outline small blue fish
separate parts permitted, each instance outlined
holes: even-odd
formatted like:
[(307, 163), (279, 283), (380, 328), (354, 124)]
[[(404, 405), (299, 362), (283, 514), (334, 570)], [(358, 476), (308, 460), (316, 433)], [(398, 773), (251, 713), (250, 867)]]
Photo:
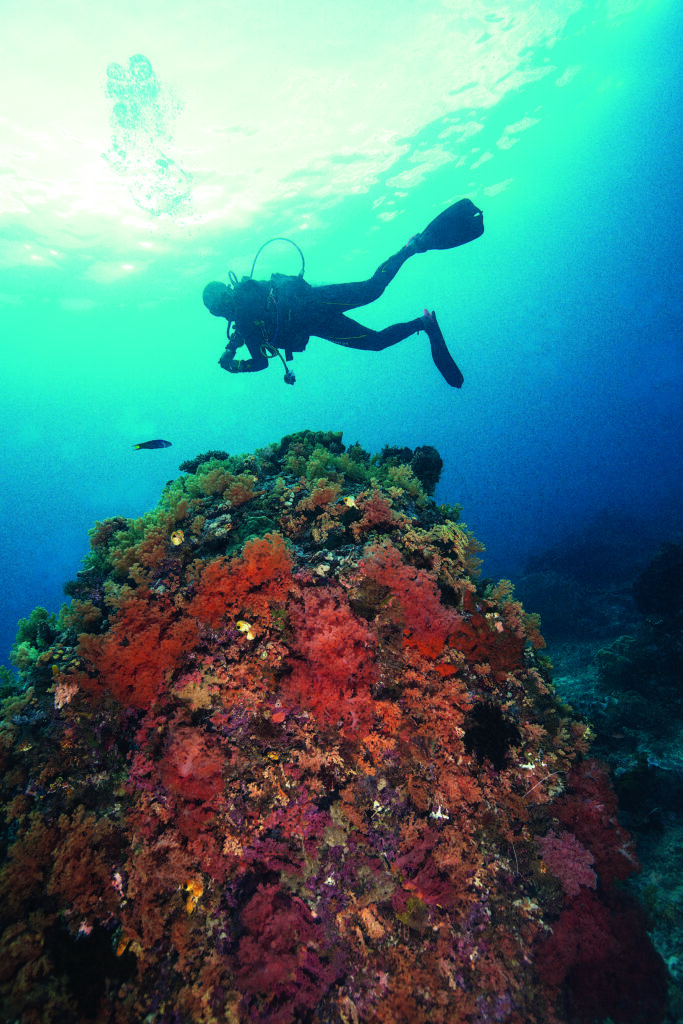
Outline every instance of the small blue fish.
[(170, 447), (173, 444), (169, 441), (161, 439), (155, 439), (133, 445), (134, 450), (145, 449), (158, 449)]

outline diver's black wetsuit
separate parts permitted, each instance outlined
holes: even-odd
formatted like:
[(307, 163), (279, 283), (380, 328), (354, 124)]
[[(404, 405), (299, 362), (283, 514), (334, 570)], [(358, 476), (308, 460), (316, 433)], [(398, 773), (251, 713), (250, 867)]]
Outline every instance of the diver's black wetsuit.
[[(460, 388), (464, 378), (449, 352), (434, 313), (426, 310), (423, 316), (376, 331), (363, 326), (345, 315), (347, 311), (370, 303), (379, 298), (407, 259), (415, 253), (436, 249), (450, 249), (478, 238), (484, 231), (482, 212), (468, 199), (462, 199), (444, 210), (404, 247), (382, 263), (367, 281), (311, 287), (302, 277), (273, 274), (270, 281), (255, 281), (250, 277), (239, 282), (231, 275), (231, 286), (215, 280), (204, 287), (203, 301), (210, 313), (228, 320), (228, 344), (218, 363), (231, 373), (260, 371), (266, 367), (270, 358), (291, 359), (293, 353), (303, 351), (312, 335), (345, 347), (367, 351), (381, 351), (422, 330), (428, 334), (433, 362), (449, 386)], [(249, 352), (249, 359), (235, 359), (237, 351), (244, 344)], [(286, 368), (285, 383), (294, 384), (294, 375)]]
[[(234, 328), (221, 365), (232, 372), (255, 372), (265, 368), (275, 348), (283, 350), (288, 360), (293, 353), (303, 351), (311, 335), (319, 337), (345, 347), (368, 351), (380, 351), (403, 340), (420, 330), (424, 330), (424, 323), (421, 317), (376, 331), (364, 326), (343, 314), (348, 310), (369, 304), (379, 298), (405, 261), (417, 250), (408, 245), (380, 265), (370, 279), (361, 282), (316, 286), (311, 286), (301, 278), (274, 273), (269, 282), (246, 278), (234, 287), (235, 315)], [(250, 354), (250, 359), (237, 360), (233, 357), (241, 344), (246, 344)]]

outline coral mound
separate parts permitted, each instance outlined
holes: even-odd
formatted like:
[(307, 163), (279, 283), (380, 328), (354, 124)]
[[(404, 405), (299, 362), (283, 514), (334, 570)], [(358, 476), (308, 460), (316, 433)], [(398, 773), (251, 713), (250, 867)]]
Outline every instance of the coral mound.
[(39, 609), (21, 623), (13, 655), (20, 682), (5, 693), (1, 737), (4, 866), (0, 874), (0, 1017), (25, 1024), (47, 1021), (194, 1024), (329, 1022), (557, 1024), (601, 1020), (654, 1024), (663, 1014), (663, 973), (622, 882), (638, 866), (628, 836), (618, 823), (613, 792), (604, 770), (589, 758), (590, 730), (553, 694), (536, 617), (526, 614), (507, 583), (478, 583), (478, 545), (453, 509), (431, 499), (441, 463), (433, 449), (388, 449), (374, 457), (335, 434), (306, 431), (246, 457), (213, 452), (183, 465), (189, 470), (167, 486), (156, 509), (135, 521), (117, 517), (95, 525), (83, 570), (66, 588), (72, 602), (54, 617)]

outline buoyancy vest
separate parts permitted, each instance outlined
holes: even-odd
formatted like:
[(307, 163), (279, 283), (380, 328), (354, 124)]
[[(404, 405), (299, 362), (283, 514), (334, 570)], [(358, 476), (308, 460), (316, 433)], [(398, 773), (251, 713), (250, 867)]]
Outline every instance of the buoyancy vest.
[(311, 287), (302, 277), (273, 273), (269, 282), (244, 277), (234, 288), (235, 326), (239, 335), (258, 348), (266, 341), (284, 350), (287, 360), (291, 359), (293, 352), (303, 352), (311, 334), (306, 329), (306, 314)]
[(303, 352), (311, 334), (306, 328), (308, 304), (312, 287), (300, 276), (294, 276), (275, 273), (271, 275), (272, 296), (277, 309), (277, 323), (278, 335), (276, 344), (285, 350), (287, 360), (292, 359), (292, 352)]

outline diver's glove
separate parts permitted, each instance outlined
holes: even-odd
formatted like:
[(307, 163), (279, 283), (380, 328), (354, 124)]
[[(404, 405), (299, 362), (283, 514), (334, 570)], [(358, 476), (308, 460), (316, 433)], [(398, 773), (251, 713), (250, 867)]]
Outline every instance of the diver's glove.
[(229, 342), (219, 360), (219, 365), (224, 369), (232, 373), (242, 372), (242, 360), (235, 359), (236, 352), (239, 347), (239, 341), (233, 337)]
[(219, 365), (225, 370), (232, 373), (240, 372), (240, 365), (241, 361), (234, 359), (234, 352), (230, 352), (229, 349), (226, 349), (219, 360)]
[(283, 381), (287, 384), (294, 385), (296, 381), (295, 374), (288, 369), (283, 378)]
[(235, 355), (241, 343), (238, 337), (234, 334), (231, 338), (229, 335), (229, 341), (222, 355), (219, 360), (219, 364), (223, 369), (233, 373), (241, 371), (241, 360), (236, 360)]

